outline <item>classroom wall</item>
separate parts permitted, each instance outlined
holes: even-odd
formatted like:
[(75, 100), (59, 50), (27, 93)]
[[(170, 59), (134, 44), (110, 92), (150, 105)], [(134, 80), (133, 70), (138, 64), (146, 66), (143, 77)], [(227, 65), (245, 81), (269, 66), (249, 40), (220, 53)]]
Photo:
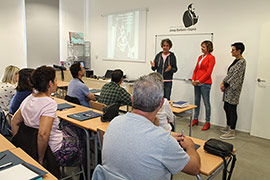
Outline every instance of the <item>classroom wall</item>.
[(35, 68), (41, 65), (47, 65), (58, 64), (59, 60), (59, 4), (59, 0), (25, 0), (26, 27), (27, 49), (27, 63), (28, 67), (32, 67)]
[[(199, 33), (210, 32), (214, 33), (214, 51), (213, 53), (216, 57), (216, 65), (213, 74), (213, 83), (211, 91), (211, 98), (212, 110), (211, 123), (218, 125), (225, 125), (225, 114), (223, 109), (222, 94), (219, 89), (219, 86), (226, 73), (228, 66), (232, 63), (233, 59), (230, 54), (231, 49), (230, 45), (234, 42), (241, 41), (246, 45), (246, 52), (243, 54), (247, 61), (247, 67), (245, 80), (238, 110), (239, 117), (236, 129), (249, 132), (251, 128), (252, 113), (253, 107), (257, 69), (258, 51), (260, 27), (262, 23), (270, 21), (270, 1), (264, 0), (252, 1), (254, 0), (240, 0), (236, 1), (232, 0), (222, 1), (206, 0), (202, 1), (196, 0), (191, 1), (189, 0), (171, 0), (167, 1), (157, 0), (136, 0), (131, 1), (121, 0), (108, 1), (104, 0), (89, 0), (89, 39), (92, 44), (91, 55), (92, 53), (92, 59), (91, 63), (96, 75), (103, 75), (107, 69), (122, 68), (128, 77), (135, 78), (147, 73), (151, 72), (149, 61), (153, 59), (155, 55), (155, 35), (160, 34), (179, 34), (182, 32), (174, 33), (169, 33), (169, 27), (174, 26), (183, 26), (182, 20), (182, 16), (187, 7), (190, 3), (194, 4), (196, 14), (200, 16), (199, 21), (195, 26), (197, 31), (187, 32), (183, 33)], [(142, 63), (131, 62), (105, 61), (103, 59), (106, 55), (106, 40), (104, 34), (107, 34), (106, 17), (100, 16), (103, 14), (118, 12), (131, 9), (142, 8), (145, 7), (149, 8), (147, 19), (146, 62)], [(193, 88), (189, 83), (182, 81), (174, 81), (172, 96), (172, 100), (187, 100), (193, 103)], [(204, 107), (201, 111), (200, 121), (204, 121)]]
[[(60, 11), (59, 17), (60, 15), (60, 60), (66, 60), (67, 58), (67, 43), (69, 40), (69, 32), (81, 32), (85, 34), (85, 25), (86, 27), (85, 18), (85, 1), (87, 0), (75, 0), (77, 1), (71, 0), (59, 0), (60, 4), (60, 8), (59, 13)], [(88, 40), (87, 38), (84, 39)]]
[[(155, 55), (155, 35), (160, 34), (180, 34), (178, 33), (169, 33), (169, 27), (174, 26), (183, 26), (182, 21), (182, 15), (186, 9), (188, 4), (193, 3), (196, 10), (195, 12), (200, 16), (199, 23), (195, 25), (196, 31), (187, 33), (214, 32), (214, 52), (217, 62), (213, 74), (213, 82), (211, 94), (212, 112), (212, 116), (211, 123), (219, 125), (225, 125), (225, 115), (223, 110), (222, 95), (219, 89), (219, 85), (226, 73), (227, 68), (233, 60), (230, 53), (231, 48), (230, 44), (236, 41), (243, 41), (246, 46), (246, 52), (243, 54), (247, 61), (247, 70), (239, 107), (238, 106), (239, 118), (237, 126), (237, 130), (250, 131), (255, 89), (254, 88), (256, 81), (259, 39), (261, 23), (270, 22), (270, 1), (264, 0), (259, 0), (255, 2), (251, 0), (241, 0), (235, 1), (231, 0), (223, 1), (206, 0), (202, 1), (196, 0), (192, 1), (188, 0), (177, 1), (177, 0), (164, 1), (158, 0), (150, 0), (146, 1), (140, 0), (117, 0), (113, 1), (97, 0), (80, 0), (76, 1), (68, 0), (60, 0), (60, 59), (66, 59), (66, 43), (69, 31), (84, 32), (86, 40), (90, 40), (91, 44), (91, 64), (97, 75), (103, 75), (107, 69), (122, 68), (129, 78), (136, 78), (144, 74), (151, 72), (149, 61), (153, 59)], [(107, 34), (106, 19), (100, 15), (104, 14), (145, 7), (149, 8), (147, 20), (146, 62), (142, 63), (131, 62), (107, 61), (102, 60), (106, 54), (106, 40), (104, 34)], [(0, 32), (5, 35), (1, 39), (3, 43), (0, 44), (1, 62), (0, 73), (3, 74), (3, 70), (7, 65), (12, 64), (22, 67), (26, 67), (26, 57), (24, 15), (24, 0), (11, 0), (7, 1), (1, 0), (0, 23)], [(172, 100), (188, 100), (193, 103), (193, 88), (189, 83), (181, 81), (174, 81), (172, 96)], [(204, 113), (202, 108), (201, 120), (204, 121)]]
[(0, 60), (1, 64), (0, 69), (0, 77), (2, 77), (5, 67), (11, 64), (17, 66), (21, 68), (26, 66), (26, 59), (25, 34), (24, 27), (25, 29), (24, 22), (24, 0), (7, 0), (9, 1), (4, 0), (0, 0), (0, 32), (1, 36), (0, 51), (1, 56)]

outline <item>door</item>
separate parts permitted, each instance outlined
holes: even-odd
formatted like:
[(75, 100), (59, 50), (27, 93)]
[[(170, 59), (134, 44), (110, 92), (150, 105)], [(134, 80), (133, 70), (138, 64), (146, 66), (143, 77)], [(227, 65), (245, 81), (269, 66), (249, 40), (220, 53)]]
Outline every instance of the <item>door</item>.
[(270, 44), (270, 34), (269, 36), (270, 28), (270, 23), (269, 23), (262, 25), (259, 49), (258, 70), (255, 88), (256, 88), (255, 93), (252, 122), (251, 129), (251, 135), (257, 136), (265, 138), (270, 139), (270, 129), (269, 131), (270, 125), (270, 104), (269, 106), (270, 100), (270, 54), (269, 50)]

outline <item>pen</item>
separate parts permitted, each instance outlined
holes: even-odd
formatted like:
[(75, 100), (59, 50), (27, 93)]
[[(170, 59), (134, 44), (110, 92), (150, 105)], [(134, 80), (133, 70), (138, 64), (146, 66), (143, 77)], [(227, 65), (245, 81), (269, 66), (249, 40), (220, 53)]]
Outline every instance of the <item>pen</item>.
[(6, 155), (5, 153), (0, 159), (1, 161)]
[(184, 137), (184, 129), (182, 129), (182, 137)]
[(0, 169), (8, 166), (12, 165), (12, 162), (10, 162), (5, 164), (4, 164), (0, 166)]

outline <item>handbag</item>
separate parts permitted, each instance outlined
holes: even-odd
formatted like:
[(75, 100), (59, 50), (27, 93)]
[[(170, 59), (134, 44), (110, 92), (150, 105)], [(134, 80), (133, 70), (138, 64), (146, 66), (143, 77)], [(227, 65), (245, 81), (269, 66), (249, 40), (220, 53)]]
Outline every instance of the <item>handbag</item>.
[(74, 126), (70, 125), (66, 125), (61, 128), (63, 134), (62, 147), (57, 151), (55, 153), (58, 164), (62, 166), (78, 166), (83, 164), (83, 158), (85, 151), (85, 147), (82, 145), (84, 144), (83, 135), (82, 131), (78, 128)]
[[(225, 180), (227, 179), (230, 180), (235, 164), (236, 160), (236, 156), (237, 155), (233, 154), (233, 145), (229, 143), (216, 139), (212, 138), (205, 142), (204, 149), (206, 151), (211, 154), (213, 154), (222, 158), (224, 162), (224, 166), (222, 179)], [(228, 166), (232, 161), (230, 171), (227, 171)], [(226, 157), (229, 157), (229, 159), (227, 163)], [(227, 172), (229, 173), (228, 178), (227, 177)]]
[(104, 122), (109, 122), (115, 117), (119, 115), (119, 108), (121, 106), (115, 103), (113, 104), (112, 104), (108, 106), (103, 108), (103, 114), (101, 118), (101, 121)]

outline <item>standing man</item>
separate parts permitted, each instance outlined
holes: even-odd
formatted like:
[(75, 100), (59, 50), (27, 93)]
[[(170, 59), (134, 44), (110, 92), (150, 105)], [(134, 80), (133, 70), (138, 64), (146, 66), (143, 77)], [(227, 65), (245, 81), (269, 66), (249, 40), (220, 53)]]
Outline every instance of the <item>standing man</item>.
[(232, 44), (232, 52), (231, 50), (232, 56), (236, 58), (235, 59), (231, 65), (229, 67), (227, 71), (227, 75), (223, 80), (220, 87), (222, 92), (224, 92), (223, 97), (224, 105), (224, 109), (226, 114), (227, 122), (227, 126), (225, 127), (220, 129), (221, 132), (226, 133), (219, 137), (222, 139), (234, 139), (235, 137), (235, 130), (237, 119), (237, 105), (238, 105), (244, 79), (245, 72), (246, 66), (246, 60), (243, 58), (242, 53), (244, 52), (245, 48), (244, 44), (240, 42), (235, 42), (237, 43)]
[(131, 97), (129, 93), (122, 87), (120, 86), (123, 80), (123, 71), (119, 69), (117, 69), (113, 71), (111, 75), (111, 82), (106, 84), (102, 87), (100, 96), (98, 100), (98, 102), (108, 105), (110, 105), (114, 103), (118, 104), (119, 106), (123, 105), (127, 105), (131, 104)]
[(164, 80), (164, 97), (170, 100), (172, 85), (173, 78), (173, 74), (178, 71), (177, 67), (176, 58), (173, 52), (169, 51), (172, 47), (172, 43), (170, 39), (163, 39), (161, 42), (161, 48), (164, 50), (158, 53), (153, 61), (150, 61), (152, 70), (155, 71), (155, 70), (163, 76)]
[(162, 83), (153, 77), (149, 76), (143, 76), (136, 81), (134, 85), (132, 104), (133, 109), (131, 113), (124, 114), (113, 119), (107, 129), (104, 137), (102, 153), (102, 163), (104, 168), (115, 175), (124, 179), (143, 180), (157, 179), (170, 180), (171, 174), (175, 174), (181, 171), (194, 175), (198, 174), (200, 169), (200, 159), (198, 154), (195, 149), (195, 146), (191, 139), (187, 137), (183, 137), (179, 134), (172, 134), (161, 127), (156, 126), (152, 123), (155, 119), (156, 115), (163, 103), (163, 88)]
[(67, 94), (68, 96), (77, 98), (82, 106), (90, 107), (90, 105), (89, 101), (92, 100), (96, 100), (94, 94), (89, 92), (91, 91), (89, 89), (84, 83), (82, 80), (82, 78), (84, 75), (84, 68), (79, 64), (81, 63), (75, 63), (70, 67), (70, 71), (71, 73), (73, 78), (69, 83), (68, 88), (68, 92)]

